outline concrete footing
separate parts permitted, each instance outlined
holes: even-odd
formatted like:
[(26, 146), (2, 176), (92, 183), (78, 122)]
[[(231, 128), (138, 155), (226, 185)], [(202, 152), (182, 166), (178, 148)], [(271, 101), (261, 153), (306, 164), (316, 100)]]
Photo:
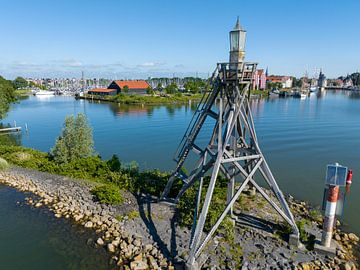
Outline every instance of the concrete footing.
[(299, 235), (295, 234), (290, 234), (289, 237), (289, 244), (290, 246), (294, 246), (299, 247), (300, 243), (301, 244), (300, 242)]
[(320, 253), (333, 257), (337, 254), (336, 253), (337, 246), (334, 240), (331, 240), (330, 247), (326, 247), (322, 245), (321, 246), (321, 241), (318, 239), (316, 239), (314, 247), (314, 250), (319, 253)]
[(199, 268), (197, 262), (192, 263), (186, 262), (185, 265), (185, 270), (198, 270)]

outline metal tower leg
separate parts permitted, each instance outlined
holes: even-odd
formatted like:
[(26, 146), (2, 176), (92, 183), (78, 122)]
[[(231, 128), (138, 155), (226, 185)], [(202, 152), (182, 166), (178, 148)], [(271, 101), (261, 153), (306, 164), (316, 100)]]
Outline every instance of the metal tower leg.
[[(247, 185), (252, 185), (287, 223), (292, 227), (294, 235), (298, 238), (299, 232), (289, 207), (259, 147), (254, 124), (248, 99), (250, 95), (250, 85), (257, 65), (253, 63), (239, 63), (235, 64), (225, 63), (217, 66), (212, 78), (212, 91), (203, 98), (204, 103), (199, 105), (178, 149), (176, 158), (177, 164), (175, 171), (170, 178), (161, 198), (167, 200), (175, 180), (181, 179), (184, 183), (174, 199), (176, 203), (184, 193), (198, 181), (200, 182), (196, 198), (194, 213), (194, 219), (190, 244), (190, 251), (187, 265), (191, 270), (199, 266), (198, 258), (226, 216), (231, 215), (234, 204)], [(226, 204), (223, 211), (207, 234), (203, 232), (219, 173), (223, 174), (228, 180)], [(209, 117), (215, 120), (213, 131), (208, 144), (205, 148), (200, 148), (197, 144), (197, 137), (205, 121)], [(198, 161), (193, 170), (187, 175), (183, 173), (182, 168), (191, 150), (199, 156)], [(274, 194), (279, 203), (279, 205), (256, 183), (254, 176), (256, 172), (260, 173), (268, 184), (270, 189)], [(204, 201), (201, 200), (204, 178), (208, 173), (211, 175)], [(241, 183), (237, 189), (235, 183)]]

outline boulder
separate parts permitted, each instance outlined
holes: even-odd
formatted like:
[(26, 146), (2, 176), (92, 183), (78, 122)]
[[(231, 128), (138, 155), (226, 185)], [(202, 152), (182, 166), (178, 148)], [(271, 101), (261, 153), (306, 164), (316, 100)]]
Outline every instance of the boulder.
[(110, 242), (107, 246), (108, 251), (112, 253), (115, 253), (116, 249), (114, 245), (111, 243)]
[(102, 238), (100, 238), (102, 237), (98, 238), (96, 243), (99, 245), (104, 245), (104, 242)]
[(87, 221), (89, 222), (86, 222), (84, 226), (87, 228), (92, 228), (93, 227), (93, 223), (91, 221)]
[(140, 261), (134, 261), (130, 263), (130, 269), (133, 270), (147, 270), (149, 268), (146, 262)]
[(355, 234), (353, 233), (349, 233), (348, 236), (349, 239), (354, 242), (358, 242), (359, 241), (359, 237)]

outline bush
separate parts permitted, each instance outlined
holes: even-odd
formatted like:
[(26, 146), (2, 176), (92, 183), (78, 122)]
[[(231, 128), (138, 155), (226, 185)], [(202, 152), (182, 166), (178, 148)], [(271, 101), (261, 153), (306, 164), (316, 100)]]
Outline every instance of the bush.
[(110, 184), (106, 185), (97, 186), (91, 190), (91, 194), (95, 197), (95, 199), (101, 203), (108, 204), (120, 204), (124, 201), (119, 189), (115, 186)]
[(6, 170), (9, 166), (6, 160), (2, 159), (1, 157), (0, 160), (0, 171)]
[(69, 176), (74, 178), (94, 180), (97, 181), (103, 181), (107, 180), (110, 172), (110, 170), (106, 162), (102, 160), (99, 156), (91, 156), (93, 157), (81, 158), (77, 159), (65, 164), (60, 165), (58, 173), (60, 174)]

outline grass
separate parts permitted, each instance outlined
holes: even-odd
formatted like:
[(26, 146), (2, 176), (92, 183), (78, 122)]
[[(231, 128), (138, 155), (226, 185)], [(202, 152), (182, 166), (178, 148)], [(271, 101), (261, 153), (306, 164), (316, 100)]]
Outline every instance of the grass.
[(99, 96), (85, 95), (85, 98), (88, 99), (100, 100), (119, 103), (126, 104), (147, 104), (151, 105), (162, 104), (187, 103), (191, 100), (194, 101), (200, 100), (203, 94), (184, 94), (178, 93), (171, 95), (133, 95), (121, 94), (114, 96), (105, 96), (101, 97)]
[(252, 90), (249, 92), (253, 95), (259, 95), (263, 97), (265, 97), (269, 95), (269, 90)]
[(31, 90), (27, 89), (18, 89), (16, 90), (15, 91), (15, 95), (18, 96), (26, 96), (30, 94), (31, 92)]

